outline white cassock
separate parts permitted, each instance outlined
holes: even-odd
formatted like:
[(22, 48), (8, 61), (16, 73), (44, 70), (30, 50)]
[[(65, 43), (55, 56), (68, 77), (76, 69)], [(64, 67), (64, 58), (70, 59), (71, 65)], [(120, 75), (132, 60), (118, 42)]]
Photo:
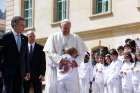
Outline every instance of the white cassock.
[(121, 82), (122, 80), (122, 93), (133, 93), (133, 89), (132, 80), (132, 67), (134, 65), (130, 62), (126, 63), (128, 62), (125, 62), (122, 67), (120, 71), (120, 74), (122, 78)]
[(92, 83), (92, 93), (98, 93), (99, 89), (95, 81), (96, 69), (96, 65), (98, 64), (94, 65), (93, 70), (93, 75), (94, 81)]
[(112, 61), (112, 62), (109, 67), (108, 77), (107, 82), (108, 92), (111, 93), (122, 93), (121, 82), (120, 74), (120, 70), (122, 66), (123, 62), (122, 64), (122, 61), (121, 61), (117, 59), (118, 60)]
[[(65, 45), (70, 46), (71, 46), (77, 49), (78, 53), (78, 57), (74, 60), (79, 64), (84, 61), (84, 56), (86, 51), (86, 47), (84, 43), (79, 37), (74, 34), (70, 34), (68, 37), (64, 37), (62, 33), (60, 32), (56, 32), (58, 33), (55, 33), (49, 37), (47, 41), (43, 50), (45, 52), (46, 56), (47, 67), (46, 68), (46, 76), (45, 74), (46, 82), (45, 93), (57, 93), (57, 89), (56, 85), (57, 79), (57, 66), (62, 58), (61, 56), (63, 55), (63, 49)], [(78, 85), (79, 83), (78, 78), (79, 80), (78, 74), (78, 70), (77, 72), (77, 80), (75, 80), (75, 90), (76, 92), (74, 93), (79, 93), (79, 85)]]
[(140, 61), (136, 62), (136, 64), (134, 65), (132, 73), (133, 73), (132, 76), (132, 81), (134, 93), (140, 93), (140, 62), (138, 62)]
[(104, 72), (103, 70), (104, 76), (104, 93), (108, 93), (108, 89), (107, 84), (108, 75), (109, 67), (110, 65), (106, 66), (104, 66)]
[(90, 83), (90, 81), (94, 80), (93, 79), (93, 67), (91, 63), (91, 62), (86, 63), (82, 62), (78, 68), (79, 75), (80, 85), (80, 93), (89, 93)]
[(96, 93), (104, 93), (104, 64), (98, 63), (96, 64), (96, 68), (95, 81), (96, 85), (97, 83), (98, 92)]

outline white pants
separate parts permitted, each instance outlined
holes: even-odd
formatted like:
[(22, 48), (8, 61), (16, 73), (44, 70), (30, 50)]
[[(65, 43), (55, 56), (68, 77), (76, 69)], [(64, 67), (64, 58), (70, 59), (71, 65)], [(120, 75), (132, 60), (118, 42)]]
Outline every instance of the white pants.
[(102, 78), (95, 78), (95, 81), (97, 85), (98, 91), (97, 93), (104, 93), (104, 82)]
[(111, 81), (111, 82), (107, 84), (108, 89), (108, 93), (122, 93), (121, 82), (122, 81), (118, 78)]
[(108, 86), (106, 86), (108, 85), (104, 86), (104, 93), (108, 93)]
[(140, 93), (140, 85), (138, 84), (133, 84), (133, 87), (134, 93)]
[(74, 82), (70, 80), (60, 80), (59, 82), (58, 80), (57, 87), (57, 93), (75, 93), (75, 91)]
[(97, 82), (92, 82), (92, 93), (98, 93), (99, 90), (97, 89), (99, 89), (96, 83)]
[(123, 88), (122, 91), (122, 93), (133, 93), (133, 91), (134, 90), (130, 89)]
[(97, 83), (98, 91), (97, 93), (104, 93), (104, 83)]
[(80, 93), (89, 93), (89, 91), (90, 85), (88, 80), (86, 79), (80, 79)]

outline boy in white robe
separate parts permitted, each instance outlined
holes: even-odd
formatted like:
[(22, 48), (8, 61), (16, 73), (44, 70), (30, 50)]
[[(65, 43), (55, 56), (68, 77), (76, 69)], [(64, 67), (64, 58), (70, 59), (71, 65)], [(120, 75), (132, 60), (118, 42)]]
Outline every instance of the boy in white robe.
[(118, 59), (118, 54), (116, 50), (115, 49), (111, 49), (110, 52), (112, 61), (109, 67), (108, 77), (107, 81), (108, 91), (110, 93), (122, 93), (121, 81), (120, 74), (120, 70), (122, 66), (123, 62), (119, 60)]
[(90, 54), (87, 52), (86, 51), (85, 56), (84, 62), (82, 62), (78, 68), (79, 75), (80, 85), (80, 93), (89, 93), (90, 86), (90, 82), (92, 82), (93, 78), (93, 67), (91, 63), (90, 61), (89, 63)]

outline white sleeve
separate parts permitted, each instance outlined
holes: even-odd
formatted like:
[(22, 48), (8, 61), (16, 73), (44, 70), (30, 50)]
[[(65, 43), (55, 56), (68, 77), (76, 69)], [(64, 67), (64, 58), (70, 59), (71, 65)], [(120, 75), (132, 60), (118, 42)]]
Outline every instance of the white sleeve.
[(56, 53), (54, 42), (54, 36), (53, 35), (49, 37), (44, 47), (43, 51), (45, 52), (46, 56), (47, 56), (51, 59), (49, 60), (53, 60), (51, 62), (58, 64), (61, 60), (62, 59), (61, 56)]
[(122, 67), (121, 64), (118, 63), (116, 66), (115, 70), (112, 74), (112, 77), (110, 78), (114, 79), (119, 77), (121, 68)]
[(78, 56), (75, 60), (78, 64), (78, 65), (82, 62), (84, 62), (85, 53), (87, 50), (86, 46), (82, 40), (77, 36), (76, 39), (77, 37), (76, 41), (77, 39), (76, 44), (77, 42), (77, 48), (76, 48), (78, 51)]

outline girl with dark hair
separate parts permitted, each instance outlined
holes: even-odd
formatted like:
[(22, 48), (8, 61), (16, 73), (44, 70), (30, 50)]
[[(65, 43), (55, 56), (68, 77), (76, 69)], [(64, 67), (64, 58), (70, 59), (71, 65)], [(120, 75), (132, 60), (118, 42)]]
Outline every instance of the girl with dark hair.
[(121, 78), (122, 84), (122, 93), (133, 93), (132, 79), (132, 69), (131, 71), (133, 64), (133, 60), (131, 54), (129, 52), (125, 52), (127, 53), (124, 53), (124, 62), (122, 67), (120, 71), (120, 75), (122, 79)]
[(118, 46), (117, 50), (118, 54), (118, 59), (122, 61), (123, 63), (124, 57), (124, 47), (121, 45), (122, 46)]
[(118, 54), (116, 50), (117, 49), (111, 49), (110, 52), (111, 57), (112, 61), (109, 67), (108, 75), (107, 82), (108, 89), (108, 93), (122, 93), (121, 80), (119, 73), (120, 73), (120, 68), (121, 70), (122, 64), (123, 64), (121, 60), (118, 59)]
[(108, 75), (109, 67), (112, 61), (110, 57), (110, 54), (106, 54), (105, 57), (104, 70), (104, 93), (108, 93), (108, 88), (107, 83)]
[(127, 52), (129, 52), (131, 55), (134, 63), (135, 59), (135, 55), (134, 48), (131, 47), (134, 45), (130, 45), (130, 43), (126, 44), (124, 46), (124, 53)]
[(95, 82), (97, 85), (98, 89), (97, 90), (98, 92), (96, 93), (104, 93), (104, 66), (105, 58), (103, 54), (104, 53), (100, 53), (98, 58), (98, 62), (95, 66), (95, 72), (96, 70), (95, 75)]

